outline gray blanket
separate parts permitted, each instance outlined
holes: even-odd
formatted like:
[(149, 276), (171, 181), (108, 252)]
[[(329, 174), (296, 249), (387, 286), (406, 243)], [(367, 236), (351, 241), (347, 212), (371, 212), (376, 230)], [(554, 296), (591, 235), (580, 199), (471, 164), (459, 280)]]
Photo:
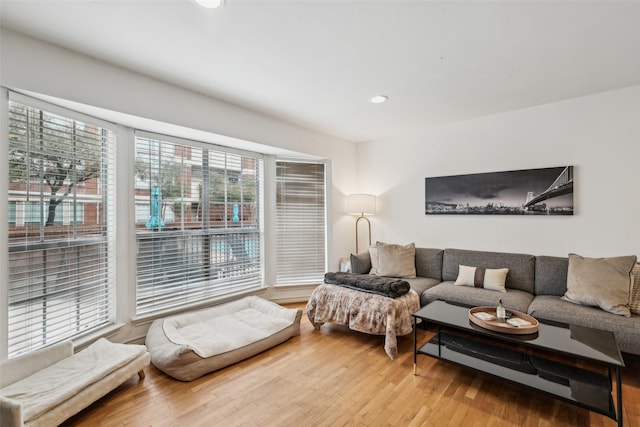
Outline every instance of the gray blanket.
[(325, 283), (341, 286), (357, 290), (381, 295), (393, 298), (399, 297), (408, 293), (411, 289), (408, 282), (398, 278), (382, 277), (373, 275), (336, 272), (329, 272), (325, 274)]

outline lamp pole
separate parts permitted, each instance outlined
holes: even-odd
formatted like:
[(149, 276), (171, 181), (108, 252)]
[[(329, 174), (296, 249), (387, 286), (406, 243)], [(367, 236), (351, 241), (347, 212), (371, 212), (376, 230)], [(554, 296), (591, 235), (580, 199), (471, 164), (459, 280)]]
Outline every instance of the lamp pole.
[(367, 223), (368, 229), (368, 239), (369, 247), (371, 244), (371, 225), (370, 220), (365, 216), (375, 214), (376, 210), (376, 196), (369, 194), (352, 194), (348, 196), (347, 203), (347, 212), (353, 215), (359, 215), (355, 223), (356, 253), (359, 253), (359, 231), (358, 233), (359, 222), (364, 219)]
[(367, 222), (368, 226), (368, 238), (369, 246), (371, 246), (371, 225), (370, 220), (364, 215), (363, 211), (360, 216), (356, 219), (355, 227), (356, 249), (356, 254), (359, 253), (359, 248), (358, 225), (359, 221), (363, 219)]

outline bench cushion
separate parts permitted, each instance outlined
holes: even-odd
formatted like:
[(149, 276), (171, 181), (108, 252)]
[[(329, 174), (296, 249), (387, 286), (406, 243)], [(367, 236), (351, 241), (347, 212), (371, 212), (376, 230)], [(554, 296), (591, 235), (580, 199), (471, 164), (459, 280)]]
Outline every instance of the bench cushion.
[(0, 394), (4, 397), (18, 401), (22, 404), (23, 412), (23, 420), (25, 424), (57, 406), (61, 405), (90, 385), (97, 383), (110, 374), (146, 352), (146, 346), (112, 343), (106, 339), (102, 338), (85, 349), (52, 365), (1, 389)]

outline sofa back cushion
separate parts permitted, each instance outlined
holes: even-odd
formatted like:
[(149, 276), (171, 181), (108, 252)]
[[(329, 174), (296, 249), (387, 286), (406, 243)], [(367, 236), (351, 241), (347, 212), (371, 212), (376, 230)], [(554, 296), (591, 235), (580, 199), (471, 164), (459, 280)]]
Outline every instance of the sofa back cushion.
[(420, 248), (416, 247), (415, 252), (416, 273), (417, 277), (423, 277), (435, 279), (441, 281), (442, 279), (442, 269), (443, 255), (444, 251), (442, 249), (426, 248)]
[(535, 280), (535, 295), (542, 295), (563, 296), (567, 289), (568, 258), (563, 257), (541, 256), (536, 257)]
[(508, 268), (509, 272), (506, 279), (506, 288), (515, 289), (531, 293), (533, 294), (534, 290), (535, 264), (535, 256), (526, 254), (491, 252), (469, 250), (451, 249), (449, 248), (444, 250), (442, 275), (444, 281), (454, 281), (458, 278), (459, 265), (497, 269), (502, 268)]

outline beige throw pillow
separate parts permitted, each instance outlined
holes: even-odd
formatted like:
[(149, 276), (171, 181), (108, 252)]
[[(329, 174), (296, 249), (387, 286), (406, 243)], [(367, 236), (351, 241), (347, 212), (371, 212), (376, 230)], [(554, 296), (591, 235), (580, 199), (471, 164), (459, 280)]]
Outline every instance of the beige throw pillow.
[(379, 260), (378, 251), (376, 246), (372, 246), (368, 248), (369, 253), (371, 262), (371, 269), (369, 273), (369, 274), (374, 275), (378, 274), (377, 273), (379, 264)]
[(573, 254), (569, 254), (569, 259), (567, 279), (567, 290), (562, 299), (573, 303), (598, 307), (608, 312), (629, 317), (630, 313), (629, 307), (631, 284), (631, 272), (637, 260), (637, 256), (626, 256), (606, 258), (588, 258)]
[(502, 292), (506, 292), (505, 285), (509, 268), (493, 269), (460, 265), (459, 266), (459, 273), (454, 285), (463, 286), (469, 286)]
[(369, 248), (372, 265), (371, 274), (379, 276), (406, 278), (416, 278), (415, 259), (415, 244), (411, 243), (407, 245), (389, 244), (381, 242), (377, 242), (375, 248)]
[(630, 297), (630, 312), (636, 315), (640, 315), (640, 262), (634, 266), (632, 272), (633, 280), (632, 285), (632, 289)]

